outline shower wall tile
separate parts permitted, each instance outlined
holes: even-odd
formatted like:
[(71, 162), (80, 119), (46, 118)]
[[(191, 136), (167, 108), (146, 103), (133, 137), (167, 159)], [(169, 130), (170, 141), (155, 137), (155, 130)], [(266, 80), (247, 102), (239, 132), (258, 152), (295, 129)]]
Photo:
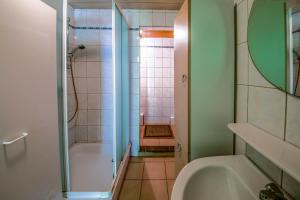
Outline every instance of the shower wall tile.
[(99, 19), (100, 23), (100, 26), (109, 27), (113, 26), (112, 25), (112, 14), (111, 9), (101, 9), (100, 11), (100, 15)]
[(113, 101), (113, 94), (109, 93), (103, 93), (105, 94), (101, 94), (103, 98), (102, 99), (100, 107), (102, 109), (111, 109), (112, 111), (113, 107), (112, 103)]
[(78, 105), (79, 109), (83, 110), (86, 109), (87, 109), (88, 105), (88, 101), (87, 103), (88, 99), (87, 94), (77, 94), (78, 98)]
[(101, 139), (101, 135), (100, 126), (88, 126), (88, 141), (91, 142), (99, 142), (103, 139)]
[(96, 78), (101, 77), (101, 64), (103, 63), (99, 62), (86, 62), (86, 73), (88, 78)]
[[(112, 135), (112, 129), (111, 125), (112, 121), (112, 77), (112, 30), (90, 30), (86, 29), (80, 30), (74, 30), (74, 38), (70, 40), (75, 42), (69, 45), (73, 48), (80, 44), (86, 45), (86, 49), (76, 51), (74, 58), (74, 70), (76, 87), (78, 92), (79, 106), (80, 109), (77, 116), (76, 127), (75, 142), (111, 142), (113, 141), (110, 137), (103, 137), (102, 131), (107, 131), (106, 135)], [(111, 29), (112, 21), (112, 14), (110, 9), (74, 9), (73, 25), (81, 27), (86, 26), (106, 27)], [(71, 80), (72, 79), (68, 78), (68, 93), (72, 93)], [(105, 138), (109, 138), (109, 140), (105, 141)], [(74, 100), (71, 105), (74, 106)], [(107, 128), (103, 130), (102, 126)]]
[(87, 142), (88, 140), (88, 126), (79, 126), (81, 125), (77, 126), (76, 125), (75, 141), (78, 142)]
[(87, 101), (88, 99), (88, 109), (100, 109), (101, 107), (101, 100), (102, 102), (101, 95), (99, 94), (88, 94)]
[(88, 110), (88, 118), (87, 116), (88, 120), (88, 125), (100, 125), (101, 122), (100, 118), (101, 114), (100, 116), (100, 110)]
[(100, 78), (90, 78), (88, 79), (87, 80), (87, 89), (88, 93), (100, 93), (101, 89), (100, 80), (101, 82)]
[(111, 46), (112, 44), (112, 31), (110, 30), (100, 30), (100, 44), (102, 45), (106, 45)]
[(69, 126), (68, 138), (68, 142), (70, 148), (75, 142), (76, 127), (77, 126), (72, 126), (70, 128)]
[(74, 62), (74, 77), (86, 77), (87, 69), (86, 62)]
[(76, 122), (76, 125), (87, 125), (88, 123), (87, 124), (88, 120), (87, 115), (87, 110), (78, 110), (78, 114)]
[(75, 78), (75, 82), (76, 88), (77, 93), (87, 93), (87, 79), (85, 78)]

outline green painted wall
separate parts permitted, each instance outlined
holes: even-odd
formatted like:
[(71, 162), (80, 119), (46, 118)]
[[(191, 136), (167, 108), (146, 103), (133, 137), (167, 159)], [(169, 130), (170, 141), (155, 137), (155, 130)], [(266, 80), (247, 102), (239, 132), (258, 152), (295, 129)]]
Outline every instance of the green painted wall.
[(233, 154), (233, 135), (227, 127), (227, 124), (234, 121), (234, 50), (235, 46), (234, 37), (234, 6), (232, 0), (191, 0), (190, 3), (190, 63), (190, 109), (190, 122), (189, 126), (190, 132), (190, 158), (193, 159), (201, 157)]
[(248, 40), (249, 50), (252, 58), (256, 66), (263, 76), (273, 84), (283, 90), (285, 90), (286, 86), (286, 72), (285, 68), (286, 64), (286, 37), (285, 32), (286, 28), (285, 21), (285, 9), (284, 4), (285, 0), (256, 0), (253, 4), (249, 21), (248, 28)]

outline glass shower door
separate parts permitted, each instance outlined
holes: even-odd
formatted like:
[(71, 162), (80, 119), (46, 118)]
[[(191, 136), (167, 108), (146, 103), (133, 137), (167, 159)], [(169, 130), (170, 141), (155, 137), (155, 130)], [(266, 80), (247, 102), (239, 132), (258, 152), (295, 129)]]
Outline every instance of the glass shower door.
[(118, 6), (117, 6), (113, 0), (113, 42), (114, 40), (113, 49), (113, 54), (114, 94), (114, 140), (114, 167), (115, 173), (117, 175), (120, 164), (127, 149), (129, 142), (129, 131), (130, 121), (129, 116), (130, 108), (129, 95), (130, 91), (129, 76), (128, 49), (128, 27), (127, 23)]

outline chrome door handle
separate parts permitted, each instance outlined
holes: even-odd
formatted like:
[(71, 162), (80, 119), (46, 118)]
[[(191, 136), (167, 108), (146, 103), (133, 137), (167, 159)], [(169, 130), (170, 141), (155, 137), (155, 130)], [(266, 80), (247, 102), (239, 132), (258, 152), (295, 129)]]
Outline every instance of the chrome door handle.
[(182, 83), (186, 82), (186, 81), (188, 78), (189, 77), (185, 74), (184, 73), (181, 77), (181, 81)]
[(175, 149), (175, 151), (180, 152), (182, 151), (182, 147), (180, 143), (177, 143)]
[(14, 143), (17, 142), (17, 141), (22, 139), (28, 136), (28, 133), (21, 133), (21, 135), (20, 136), (13, 139), (6, 139), (2, 141), (2, 144), (5, 145), (9, 145)]

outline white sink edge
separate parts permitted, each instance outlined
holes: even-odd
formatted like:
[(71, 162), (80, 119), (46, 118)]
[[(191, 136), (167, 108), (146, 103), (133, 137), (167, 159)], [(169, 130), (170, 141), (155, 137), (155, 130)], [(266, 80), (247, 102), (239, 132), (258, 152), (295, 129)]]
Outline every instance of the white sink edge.
[(234, 156), (227, 156), (209, 157), (197, 159), (191, 162), (184, 167), (179, 174), (175, 182), (171, 196), (171, 200), (183, 200), (184, 198), (185, 185), (186, 185), (191, 177), (198, 171), (205, 168), (210, 167), (214, 167), (218, 166), (226, 168), (233, 172), (242, 183), (249, 192), (258, 199), (259, 191), (264, 188), (265, 185), (271, 182), (247, 157), (243, 155), (236, 155)]

